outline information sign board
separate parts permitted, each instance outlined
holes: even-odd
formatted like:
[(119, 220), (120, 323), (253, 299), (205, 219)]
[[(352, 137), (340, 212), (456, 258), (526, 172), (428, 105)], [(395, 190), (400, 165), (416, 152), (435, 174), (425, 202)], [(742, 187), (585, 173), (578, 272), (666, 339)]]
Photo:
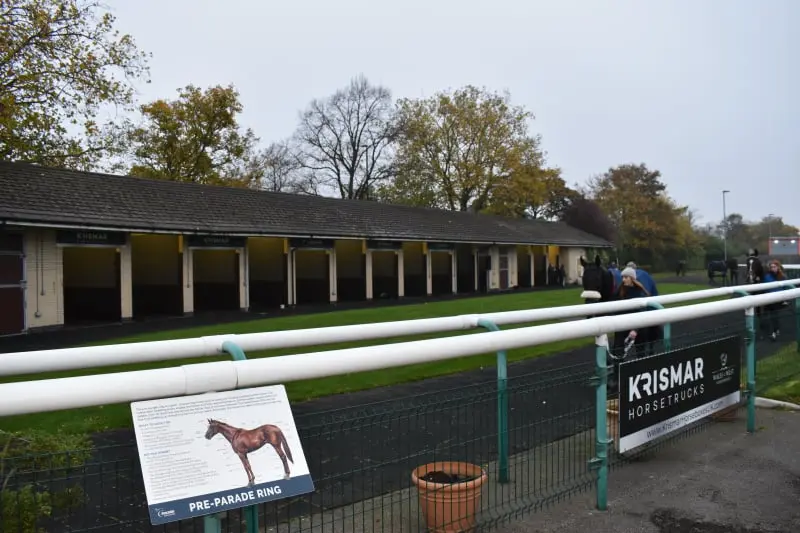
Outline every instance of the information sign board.
[(136, 402), (131, 404), (134, 427), (151, 522), (155, 525), (186, 519), (313, 492), (314, 486), (304, 455), (284, 385)]

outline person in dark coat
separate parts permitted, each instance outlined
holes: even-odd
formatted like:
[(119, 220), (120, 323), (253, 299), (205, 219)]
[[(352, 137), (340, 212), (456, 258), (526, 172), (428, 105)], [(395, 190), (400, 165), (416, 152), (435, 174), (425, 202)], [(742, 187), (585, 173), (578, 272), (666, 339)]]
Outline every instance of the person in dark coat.
[[(762, 333), (766, 332), (772, 342), (776, 341), (780, 333), (780, 314), (785, 306), (785, 302), (777, 302), (763, 307), (762, 317), (760, 326)], [(771, 260), (768, 264), (768, 268), (763, 277), (763, 283), (767, 283), (784, 280), (786, 279), (781, 263), (777, 260)], [(791, 288), (787, 285), (758, 292), (763, 293), (768, 293), (782, 291)]]

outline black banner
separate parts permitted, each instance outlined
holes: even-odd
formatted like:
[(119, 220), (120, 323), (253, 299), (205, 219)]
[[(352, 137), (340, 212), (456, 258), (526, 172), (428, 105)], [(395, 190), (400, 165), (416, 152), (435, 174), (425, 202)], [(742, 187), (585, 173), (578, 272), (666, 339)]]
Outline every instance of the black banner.
[(429, 242), (427, 245), (429, 251), (450, 251), (455, 249), (455, 245), (453, 243), (437, 242)]
[(64, 245), (76, 245), (74, 246), (88, 245), (124, 246), (127, 241), (127, 234), (123, 232), (96, 230), (80, 230), (76, 231), (58, 230), (56, 236), (56, 243)]
[(619, 368), (619, 423), (620, 451), (634, 448), (738, 402), (740, 389), (742, 350), (742, 337), (733, 336), (650, 357), (623, 362)]
[(334, 246), (334, 240), (330, 239), (320, 239), (298, 238), (292, 238), (290, 241), (290, 247), (302, 249), (332, 249)]
[(223, 235), (199, 235), (193, 234), (186, 236), (187, 243), (187, 247), (200, 248), (242, 248), (246, 247), (247, 237), (238, 237)]
[(402, 242), (398, 241), (374, 240), (367, 240), (367, 248), (371, 250), (390, 250), (394, 251), (402, 249)]

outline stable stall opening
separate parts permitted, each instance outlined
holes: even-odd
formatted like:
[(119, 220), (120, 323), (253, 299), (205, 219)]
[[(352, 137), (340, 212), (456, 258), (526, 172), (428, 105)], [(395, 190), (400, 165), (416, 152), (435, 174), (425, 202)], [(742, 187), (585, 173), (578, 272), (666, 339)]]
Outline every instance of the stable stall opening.
[(431, 285), (432, 295), (441, 295), (452, 294), (452, 277), (453, 273), (452, 264), (452, 255), (448, 252), (432, 252), (431, 257), (432, 287)]
[(484, 293), (488, 292), (491, 285), (489, 277), (490, 277), (492, 268), (492, 258), (488, 251), (478, 253), (477, 258), (477, 269), (478, 293)]
[(175, 316), (183, 314), (183, 297), (182, 293), (183, 271), (182, 265), (183, 257), (181, 250), (180, 238), (176, 235), (131, 235), (131, 267), (132, 275), (133, 315), (134, 319), (158, 316)]
[(547, 278), (548, 274), (547, 269), (547, 256), (543, 255), (534, 255), (534, 265), (536, 265), (536, 269), (533, 274), (534, 280), (534, 285), (537, 287), (544, 287), (547, 283)]
[(423, 297), (427, 295), (427, 261), (426, 256), (423, 252), (423, 244), (418, 242), (411, 242), (407, 243), (403, 243), (404, 279), (404, 295), (407, 297)]
[(192, 248), (194, 307), (195, 312), (219, 311), (240, 310), (240, 270), (239, 266), (240, 254), (238, 250), (230, 249), (208, 249)]
[(64, 321), (65, 325), (105, 322), (119, 322), (121, 318), (121, 284), (120, 253), (118, 249), (110, 247), (93, 247), (89, 246), (75, 247), (66, 247), (62, 248), (63, 268)]
[(510, 288), (510, 271), (509, 267), (510, 263), (508, 253), (505, 251), (501, 251), (498, 262), (499, 270), (498, 274), (499, 288), (501, 290), (505, 290)]
[(25, 271), (24, 242), (22, 233), (16, 233), (0, 231), (0, 336), (18, 334), (25, 330), (25, 296), (24, 287)]
[(372, 290), (374, 299), (394, 299), (398, 298), (399, 273), (398, 256), (395, 251), (377, 250), (372, 250)]
[(336, 273), (337, 279), (337, 301), (344, 302), (366, 301), (366, 257), (363, 242), (359, 240), (340, 240), (335, 242)]
[(329, 254), (328, 250), (308, 249), (295, 249), (294, 254), (295, 282), (295, 304), (300, 305), (330, 303), (330, 265)]
[(517, 252), (517, 285), (522, 288), (529, 288), (532, 286), (531, 281), (531, 257), (527, 248), (528, 247), (518, 247)]
[(285, 241), (281, 238), (249, 238), (248, 243), (249, 273), (250, 309), (262, 309), (277, 308), (288, 304), (287, 276), (288, 268), (288, 255), (285, 251)]
[(468, 245), (458, 245), (456, 249), (457, 259), (456, 257), (457, 273), (457, 292), (460, 294), (475, 293), (475, 258), (472, 246)]

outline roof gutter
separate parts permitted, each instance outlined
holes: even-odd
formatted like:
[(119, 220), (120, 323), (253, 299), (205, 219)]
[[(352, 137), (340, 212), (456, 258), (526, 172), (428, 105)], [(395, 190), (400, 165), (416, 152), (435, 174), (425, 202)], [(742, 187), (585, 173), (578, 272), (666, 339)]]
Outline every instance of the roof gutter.
[[(53, 223), (9, 221), (4, 219), (0, 221), (1, 226), (30, 227), (53, 229), (102, 231), (114, 231), (128, 233), (161, 234), (176, 235), (220, 235), (242, 237), (304, 238), (314, 239), (319, 238), (338, 240), (348, 240), (367, 239), (405, 242), (454, 243), (454, 241), (433, 240), (414, 238), (407, 238), (376, 236), (326, 236), (310, 234), (296, 234), (264, 233), (260, 234), (249, 232), (242, 233), (236, 232), (212, 231), (196, 229), (192, 230), (175, 230), (151, 228), (139, 228)], [(531, 246), (542, 246), (547, 245), (579, 247), (611, 247), (608, 245), (581, 243), (561, 243), (553, 241), (545, 242), (508, 242), (486, 241), (461, 241), (455, 243), (480, 245)]]

